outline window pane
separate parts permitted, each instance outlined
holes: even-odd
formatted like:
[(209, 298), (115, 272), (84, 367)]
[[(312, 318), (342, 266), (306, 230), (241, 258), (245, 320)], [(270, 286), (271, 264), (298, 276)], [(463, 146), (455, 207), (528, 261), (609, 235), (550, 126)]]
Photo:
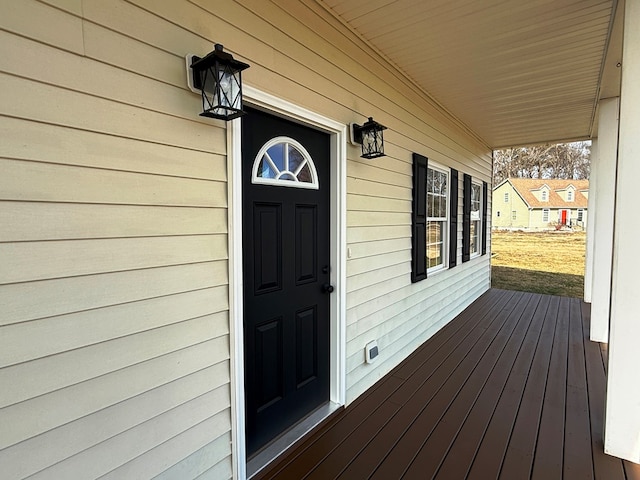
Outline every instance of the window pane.
[(312, 178), (312, 174), (309, 166), (307, 163), (301, 170), (297, 177), (300, 182), (309, 183), (313, 182)]
[(479, 225), (479, 221), (472, 221), (470, 226), (471, 228), (471, 236), (470, 253), (474, 254), (479, 252), (479, 236), (480, 230)]
[(427, 228), (427, 262), (428, 268), (438, 266), (443, 264), (443, 240), (444, 222), (439, 222), (429, 221)]
[(472, 202), (478, 205), (479, 205), (481, 198), (481, 192), (480, 185), (474, 184), (472, 186)]
[(284, 163), (284, 143), (279, 143), (268, 148), (267, 152), (273, 162), (279, 171), (285, 170)]
[(439, 215), (442, 219), (447, 217), (447, 204), (446, 197), (440, 197), (440, 206)]
[(305, 159), (302, 153), (293, 145), (289, 144), (288, 147), (289, 162), (289, 166), (288, 171), (295, 172)]
[(292, 174), (289, 172), (285, 172), (281, 174), (279, 178), (280, 180), (291, 181), (295, 181), (296, 179), (296, 177)]
[(268, 178), (272, 179), (276, 178), (278, 173), (273, 170), (267, 161), (264, 158), (260, 161), (257, 172), (257, 176), (261, 178)]

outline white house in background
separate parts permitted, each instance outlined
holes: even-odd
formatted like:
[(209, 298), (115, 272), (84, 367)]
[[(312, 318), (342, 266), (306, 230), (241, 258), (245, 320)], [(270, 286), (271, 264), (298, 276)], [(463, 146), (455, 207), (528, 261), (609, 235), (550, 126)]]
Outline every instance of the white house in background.
[[(455, 0), (440, 4), (403, 0), (375, 5), (365, 0), (174, 0), (25, 0), (0, 3), (0, 460), (3, 478), (247, 478), (308, 428), (354, 400), (490, 287), (491, 150), (508, 146), (593, 138), (594, 150), (585, 297), (593, 302), (593, 338), (610, 341), (605, 444), (608, 453), (640, 462), (639, 324), (637, 320), (638, 222), (626, 221), (636, 217), (640, 113), (640, 2), (607, 0), (584, 4), (566, 1), (484, 2), (475, 6)], [(201, 97), (187, 86), (189, 55), (206, 56), (216, 43), (250, 67), (243, 72), (246, 116), (229, 122), (203, 117)], [(367, 160), (350, 140), (350, 123), (361, 125), (371, 117), (384, 126), (384, 157)], [(365, 347), (376, 341), (379, 354), (372, 363), (365, 362)]]

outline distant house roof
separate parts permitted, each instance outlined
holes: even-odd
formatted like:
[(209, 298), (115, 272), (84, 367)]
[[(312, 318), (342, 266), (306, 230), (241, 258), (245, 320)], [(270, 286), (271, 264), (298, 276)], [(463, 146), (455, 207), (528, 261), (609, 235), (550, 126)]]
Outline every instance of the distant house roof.
[[(583, 180), (538, 179), (511, 178), (504, 181), (510, 183), (516, 191), (531, 208), (587, 208), (588, 202), (587, 197), (581, 193), (589, 190), (589, 180)], [(557, 192), (566, 190), (571, 186), (575, 188), (574, 201), (568, 202), (563, 199)], [(540, 201), (533, 193), (539, 190), (546, 185), (549, 189), (548, 201), (544, 202)]]

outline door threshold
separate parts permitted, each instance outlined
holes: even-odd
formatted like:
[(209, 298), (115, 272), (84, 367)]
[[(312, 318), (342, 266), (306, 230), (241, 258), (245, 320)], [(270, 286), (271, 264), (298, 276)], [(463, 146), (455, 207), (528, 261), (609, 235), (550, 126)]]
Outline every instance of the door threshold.
[(328, 402), (321, 406), (280, 435), (252, 456), (247, 462), (246, 471), (248, 480), (261, 471), (290, 447), (322, 422), (338, 409), (341, 407), (337, 404), (332, 402)]

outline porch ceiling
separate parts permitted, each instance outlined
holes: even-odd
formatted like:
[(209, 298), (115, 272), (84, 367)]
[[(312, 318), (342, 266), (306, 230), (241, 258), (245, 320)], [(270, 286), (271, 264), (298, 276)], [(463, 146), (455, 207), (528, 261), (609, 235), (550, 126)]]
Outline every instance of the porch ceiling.
[(618, 18), (614, 23), (615, 11), (622, 12), (621, 1), (609, 0), (316, 0), (402, 71), (423, 90), (476, 133), (492, 148), (590, 138), (594, 132), (598, 98), (619, 95), (619, 69), (616, 65), (621, 59), (621, 37)]

